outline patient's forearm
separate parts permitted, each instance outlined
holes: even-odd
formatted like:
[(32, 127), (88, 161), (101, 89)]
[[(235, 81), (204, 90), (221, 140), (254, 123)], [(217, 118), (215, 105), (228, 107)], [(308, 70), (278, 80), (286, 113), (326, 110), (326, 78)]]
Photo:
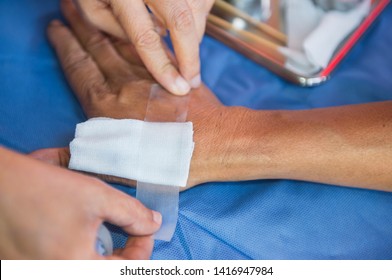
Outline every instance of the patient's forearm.
[(392, 191), (392, 102), (381, 102), (376, 103), (300, 111), (253, 111), (245, 109), (237, 109), (241, 118), (240, 124), (236, 126), (234, 133), (235, 137), (231, 137), (229, 152), (223, 178), (215, 179), (242, 180), (268, 178), (281, 178), (319, 182), (340, 185)]

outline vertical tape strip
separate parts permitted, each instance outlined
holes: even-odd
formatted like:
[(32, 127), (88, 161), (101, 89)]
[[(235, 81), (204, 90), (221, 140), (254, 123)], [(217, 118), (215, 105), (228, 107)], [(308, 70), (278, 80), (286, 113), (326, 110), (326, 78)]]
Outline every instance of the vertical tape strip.
[[(159, 231), (154, 235), (154, 239), (168, 241), (170, 241), (175, 231), (178, 217), (179, 197), (179, 188), (185, 186), (171, 186), (154, 184), (137, 181), (137, 189), (136, 198), (142, 202), (145, 206), (162, 214), (162, 225)], [(190, 96), (175, 96), (169, 93), (157, 84), (156, 84), (151, 87), (151, 90), (149, 100), (147, 107), (145, 119), (146, 122), (185, 122), (187, 115)], [(143, 171), (143, 158), (141, 158), (139, 168)], [(142, 135), (141, 139), (143, 139), (143, 131)], [(141, 155), (143, 155), (143, 151), (141, 151)]]

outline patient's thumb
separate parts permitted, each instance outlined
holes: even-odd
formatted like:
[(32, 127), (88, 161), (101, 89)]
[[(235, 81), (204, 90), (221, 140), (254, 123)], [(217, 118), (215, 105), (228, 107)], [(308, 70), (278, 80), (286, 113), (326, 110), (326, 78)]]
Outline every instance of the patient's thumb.
[(70, 156), (70, 151), (68, 147), (64, 147), (62, 148), (55, 148), (43, 149), (35, 151), (29, 154), (29, 156), (36, 159), (50, 164), (67, 168), (69, 164)]

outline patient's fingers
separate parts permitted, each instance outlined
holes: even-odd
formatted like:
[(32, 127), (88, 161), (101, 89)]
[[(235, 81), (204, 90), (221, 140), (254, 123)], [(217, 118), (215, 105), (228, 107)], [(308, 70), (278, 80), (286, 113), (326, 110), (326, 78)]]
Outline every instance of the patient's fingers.
[(134, 74), (135, 75), (142, 79), (145, 79), (153, 81), (153, 79), (152, 75), (148, 72), (139, 56), (136, 51), (133, 45), (130, 43), (121, 39), (114, 38), (110, 38), (111, 41), (118, 54), (119, 55), (126, 61), (129, 63), (129, 66)]
[(76, 1), (74, 0), (79, 7), (85, 18), (101, 30), (109, 34), (116, 36), (120, 38), (127, 39), (127, 37), (122, 27), (119, 23), (106, 1), (88, 0), (82, 0)]
[(144, 65), (133, 44), (128, 41), (121, 39), (115, 38), (111, 38), (111, 40), (118, 53), (127, 61), (131, 64), (135, 65), (142, 66)]
[(38, 150), (31, 153), (28, 155), (43, 162), (58, 166), (64, 167), (68, 167), (70, 159), (70, 152), (69, 148), (66, 147), (62, 148), (51, 148)]
[[(55, 148), (41, 149), (33, 152), (29, 154), (29, 156), (36, 159), (49, 164), (66, 168), (68, 168), (71, 155), (69, 147), (65, 147), (61, 148)], [(94, 176), (108, 183), (119, 184), (132, 187), (136, 186), (136, 181), (124, 178), (109, 175), (99, 174), (95, 174), (84, 172), (82, 172), (88, 175)]]
[(83, 49), (79, 42), (67, 27), (57, 20), (51, 23), (48, 28), (48, 36), (51, 43), (55, 49), (68, 80), (84, 110), (88, 116), (89, 112), (88, 107), (93, 94), (97, 92), (107, 92), (105, 79), (94, 60)]
[(92, 56), (103, 73), (110, 80), (118, 81), (119, 78), (124, 78), (128, 80), (137, 78), (134, 75), (128, 63), (120, 57), (107, 37), (95, 28), (90, 25), (87, 21), (83, 19), (77, 10), (72, 0), (62, 0), (61, 4), (63, 13), (68, 22), (72, 28), (73, 31), (76, 36), (85, 50)]

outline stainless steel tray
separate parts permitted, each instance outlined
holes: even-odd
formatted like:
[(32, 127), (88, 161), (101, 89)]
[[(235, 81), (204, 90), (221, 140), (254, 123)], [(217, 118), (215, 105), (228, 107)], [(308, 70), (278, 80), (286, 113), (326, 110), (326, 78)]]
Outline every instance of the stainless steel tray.
[(316, 86), (328, 80), (332, 73), (352, 48), (368, 29), (384, 9), (390, 2), (390, 0), (373, 0), (370, 11), (360, 24), (337, 48), (327, 66), (310, 73), (305, 74), (288, 67), (287, 61), (287, 57), (277, 50), (281, 47), (287, 47), (287, 39), (286, 34), (278, 18), (284, 12), (281, 7), (278, 0), (272, 0), (271, 9), (273, 9), (268, 21), (263, 22), (252, 17), (239, 8), (229, 4), (230, 1), (216, 1), (216, 2), (208, 18), (207, 29), (207, 33), (256, 62), (289, 81), (304, 86)]

